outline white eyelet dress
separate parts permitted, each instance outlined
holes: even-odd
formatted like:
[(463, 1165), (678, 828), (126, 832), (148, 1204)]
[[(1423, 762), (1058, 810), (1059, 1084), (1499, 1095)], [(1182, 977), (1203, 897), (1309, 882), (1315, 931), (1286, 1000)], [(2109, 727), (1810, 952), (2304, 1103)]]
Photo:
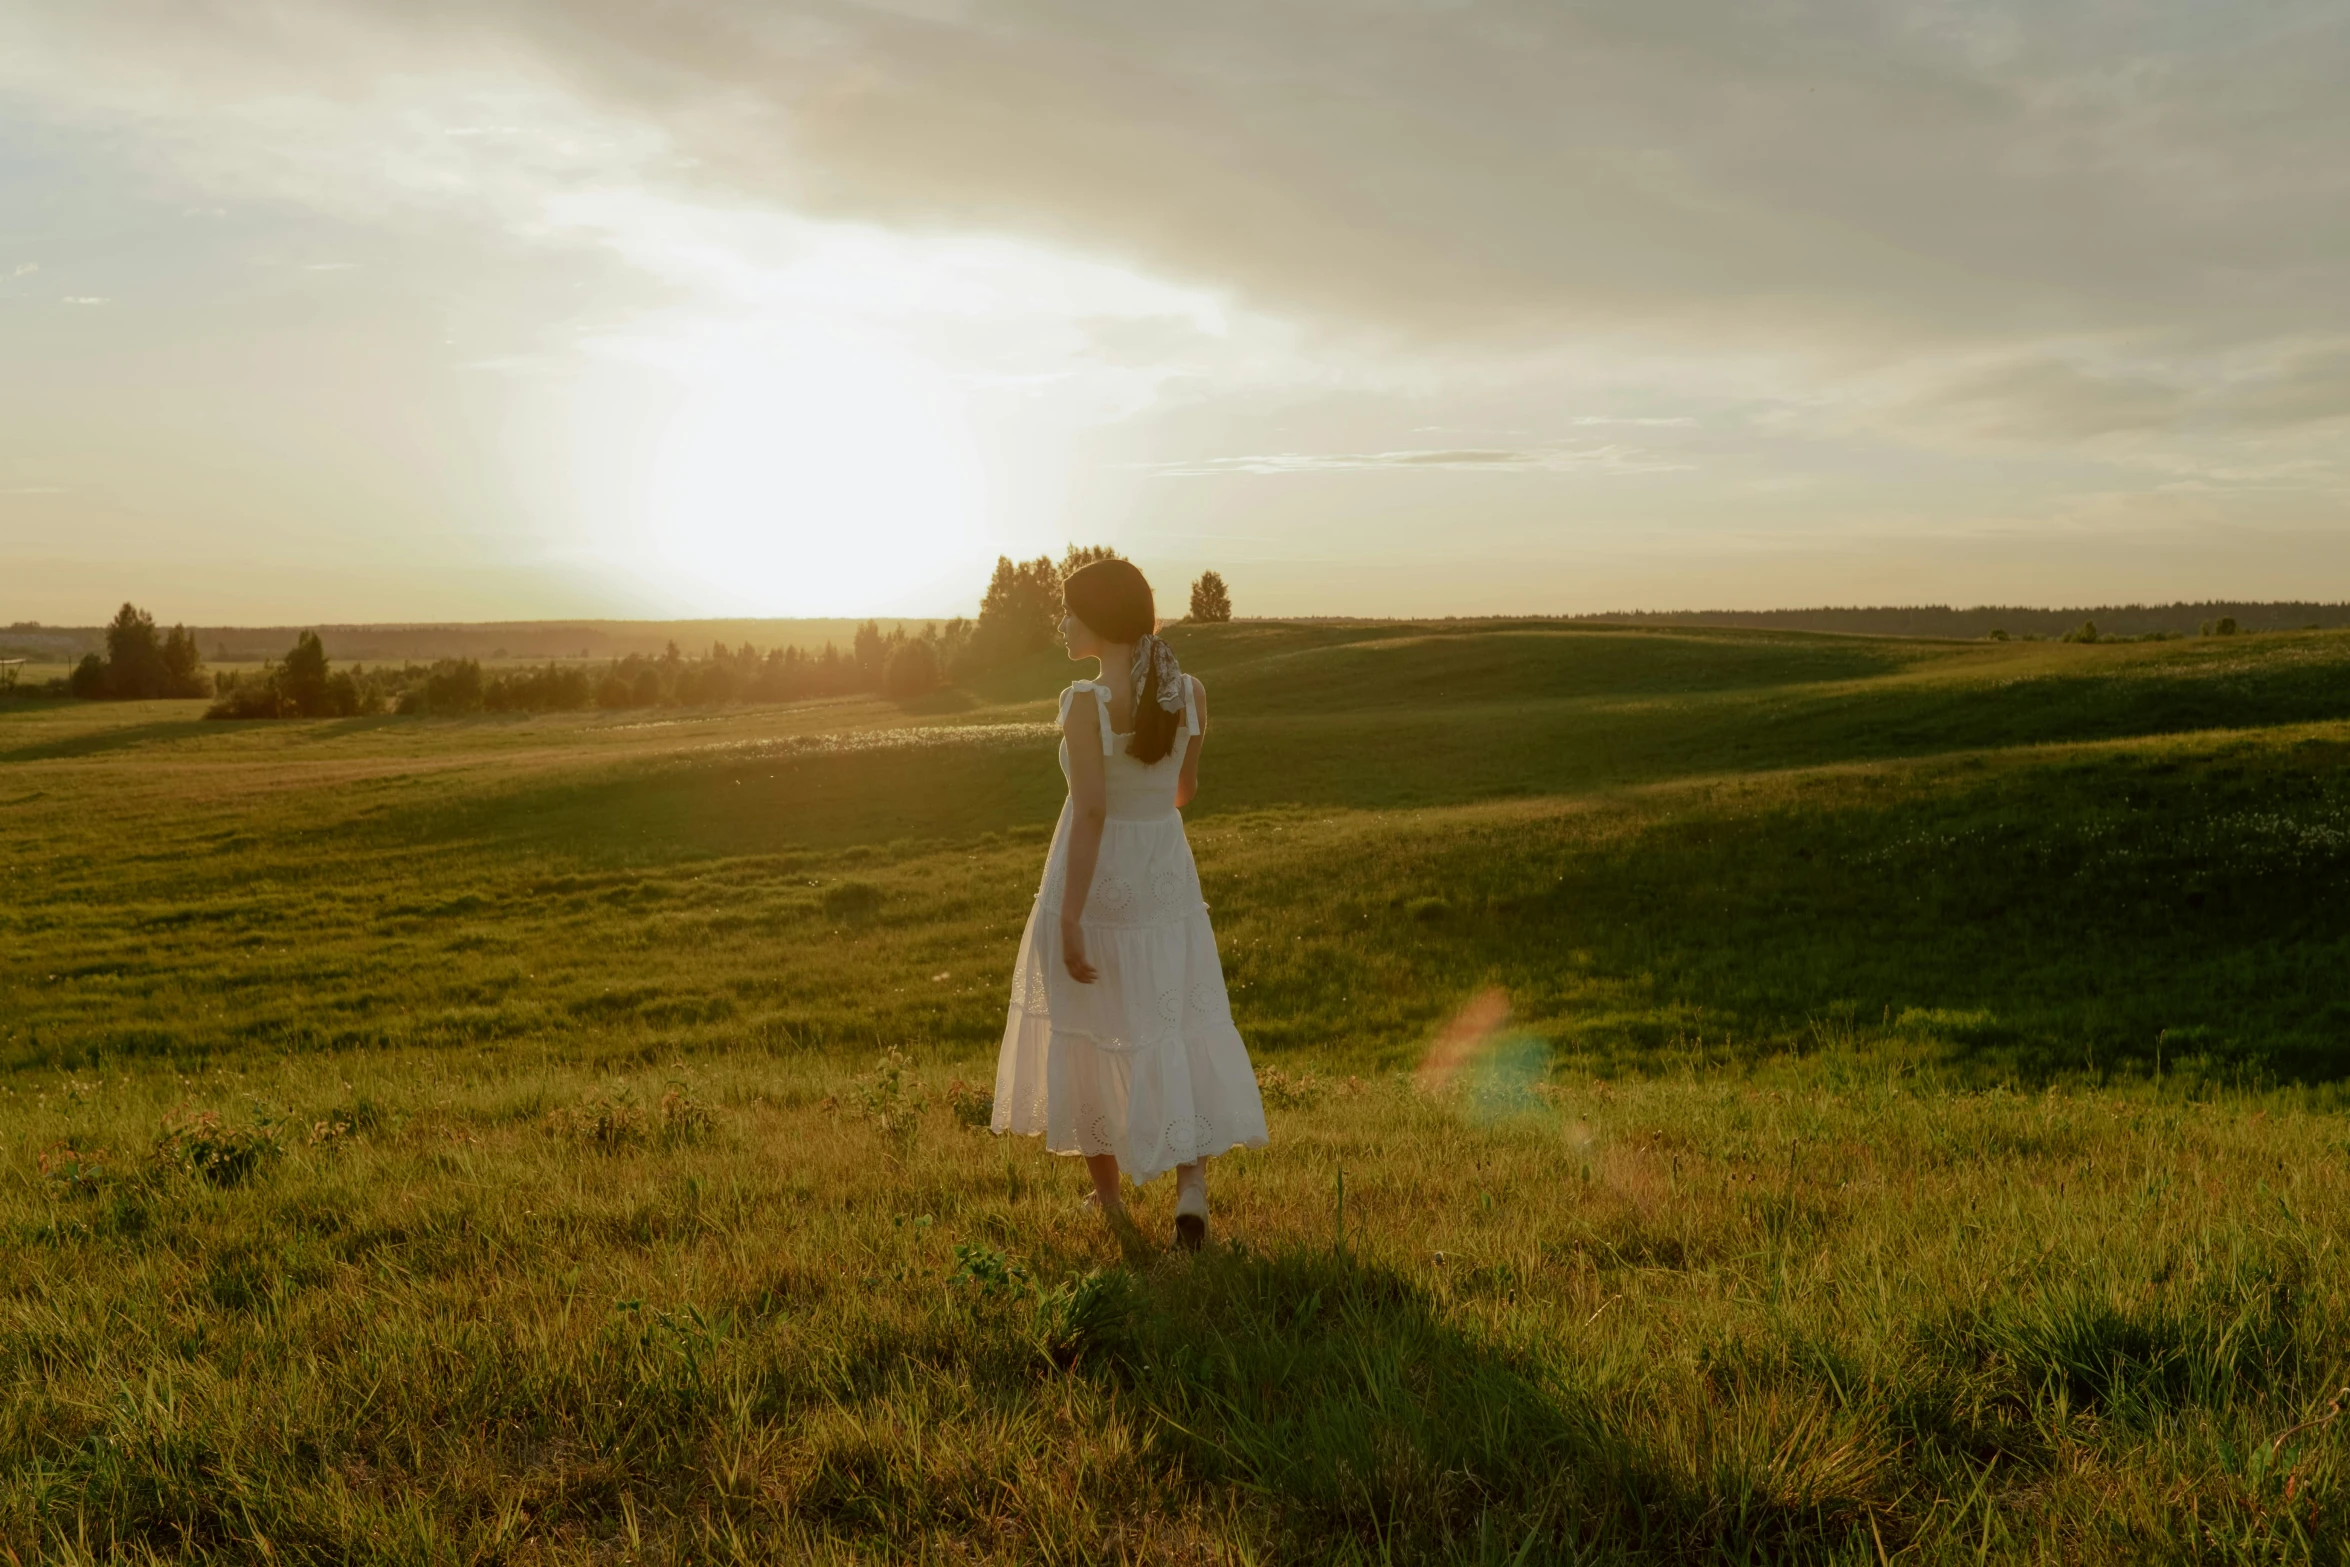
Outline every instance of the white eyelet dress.
[[(1187, 704), (1172, 751), (1155, 765), (1137, 762), (1110, 725), (1110, 690), (1099, 682), (1076, 682), (1060, 698), (1064, 729), (1072, 700), (1082, 691), (1093, 694), (1105, 758), (1106, 818), (1095, 876), (1081, 922), (1096, 981), (1079, 985), (1064, 967), (1059, 929), (1073, 811), (1065, 802), (1019, 951), (996, 1079), (992, 1128), (996, 1133), (1042, 1134), (1054, 1154), (1116, 1154), (1123, 1171), (1139, 1184), (1178, 1165), (1237, 1147), (1264, 1147), (1268, 1131), (1254, 1074), (1232, 1018), (1208, 914), (1174, 795), (1188, 739), (1198, 731), (1197, 690), (1187, 680)], [(1066, 738), (1059, 754), (1065, 778), (1070, 766)]]

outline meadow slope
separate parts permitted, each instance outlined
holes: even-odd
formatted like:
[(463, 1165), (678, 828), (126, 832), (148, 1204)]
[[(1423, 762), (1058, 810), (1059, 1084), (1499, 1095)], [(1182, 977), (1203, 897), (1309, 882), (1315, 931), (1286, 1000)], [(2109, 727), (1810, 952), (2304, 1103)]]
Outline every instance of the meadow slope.
[[(1065, 667), (1041, 663), (924, 703), (253, 724), (199, 723), (200, 704), (0, 704), (0, 1224), (0, 1550), (33, 1558), (1153, 1560), (2330, 1560), (2350, 1545), (2337, 1389), (2350, 1385), (2343, 1080), (2350, 1071), (2350, 633), (2080, 646), (1501, 624), (1255, 624), (1174, 633), (1215, 696), (1205, 788), (1189, 817), (1239, 1020), (1267, 1082), (1275, 1142), (1217, 1170), (1219, 1247), (1196, 1261), (1084, 1220), (1068, 1167), (972, 1129), (1059, 784), (1048, 725)], [(1414, 1071), (1464, 1007), (1488, 1021), (1452, 1071)]]

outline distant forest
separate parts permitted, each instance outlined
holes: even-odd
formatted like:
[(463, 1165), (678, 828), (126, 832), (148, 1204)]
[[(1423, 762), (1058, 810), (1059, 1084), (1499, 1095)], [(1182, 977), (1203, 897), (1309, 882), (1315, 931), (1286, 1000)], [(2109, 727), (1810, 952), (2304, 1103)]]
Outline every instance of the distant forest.
[[(2012, 637), (2059, 637), (2091, 620), (2108, 636), (2196, 635), (2205, 623), (2231, 616), (2243, 632), (2350, 626), (2350, 603), (2205, 601), (2164, 605), (2085, 606), (2072, 608), (1905, 606), (1766, 610), (1627, 611), (1554, 617), (1567, 624), (1685, 625), (1974, 639), (2002, 630)], [(816, 653), (828, 644), (850, 645), (863, 622), (845, 619), (730, 619), (674, 621), (588, 621), (319, 626), (317, 630), (340, 659), (530, 661), (661, 657), (672, 643), (691, 648), (720, 643)], [(0, 656), (69, 664), (106, 647), (106, 627), (58, 627), (21, 623), (0, 629)], [(188, 630), (204, 659), (223, 664), (264, 662), (279, 657), (306, 627), (193, 627)], [(918, 637), (938, 623), (913, 618), (876, 622), (881, 633)]]
[(2157, 632), (2194, 636), (2208, 623), (2231, 617), (2243, 632), (2350, 626), (2350, 603), (2205, 601), (2164, 605), (2092, 606), (2054, 609), (2005, 606), (1958, 608), (1937, 605), (1738, 611), (1619, 612), (1564, 617), (1574, 623), (1705, 626), (1967, 639), (1982, 639), (2000, 630), (2017, 639), (2030, 635), (2054, 640), (2090, 621), (2106, 636), (2141, 636)]
[[(865, 619), (713, 619), (666, 621), (573, 621), (274, 626), (200, 626), (188, 628), (204, 658), (215, 663), (257, 663), (275, 659), (305, 631), (316, 631), (341, 658), (387, 661), (455, 659), (530, 661), (661, 656), (672, 642), (687, 647), (753, 642), (766, 649), (796, 648), (813, 654), (828, 644), (850, 644)], [(106, 627), (61, 627), (21, 623), (0, 628), (0, 655), (68, 663), (106, 647)], [(933, 620), (881, 618), (877, 623), (884, 634), (896, 631), (918, 636)]]

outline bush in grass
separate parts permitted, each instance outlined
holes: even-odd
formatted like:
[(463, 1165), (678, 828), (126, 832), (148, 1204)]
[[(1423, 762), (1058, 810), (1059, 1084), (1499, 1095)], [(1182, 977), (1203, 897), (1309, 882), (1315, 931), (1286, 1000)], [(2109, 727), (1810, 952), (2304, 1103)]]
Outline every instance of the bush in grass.
[(37, 1165), (45, 1187), (53, 1197), (72, 1198), (96, 1195), (112, 1173), (109, 1167), (110, 1149), (81, 1150), (63, 1141), (51, 1145), (38, 1155)]
[(546, 1129), (551, 1135), (609, 1151), (639, 1144), (648, 1139), (647, 1115), (626, 1090), (614, 1094), (592, 1096), (576, 1105), (555, 1108), (546, 1116)]
[(257, 1116), (251, 1125), (231, 1125), (219, 1112), (174, 1110), (166, 1115), (152, 1152), (157, 1163), (195, 1176), (217, 1187), (237, 1186), (282, 1152), (271, 1125)]
[(670, 1084), (655, 1107), (662, 1143), (671, 1146), (705, 1140), (715, 1128), (715, 1113), (707, 1104), (695, 1097), (682, 1084)]
[(928, 1095), (911, 1059), (899, 1047), (891, 1046), (877, 1060), (873, 1070), (854, 1079), (845, 1100), (853, 1115), (874, 1125), (902, 1158), (928, 1106)]
[(1288, 1109), (1308, 1107), (1319, 1102), (1328, 1094), (1330, 1084), (1307, 1069), (1286, 1070), (1279, 1067), (1266, 1067), (1258, 1072), (1257, 1079), (1261, 1100), (1269, 1107)]
[(824, 890), (820, 902), (825, 913), (835, 918), (852, 919), (868, 918), (878, 912), (884, 900), (883, 889), (873, 883), (851, 879), (835, 883)]
[(1058, 1370), (1074, 1370), (1084, 1363), (1115, 1359), (1132, 1344), (1132, 1328), (1143, 1307), (1133, 1276), (1124, 1269), (1096, 1269), (1038, 1294), (1032, 1333), (1037, 1352)]
[(945, 1093), (946, 1103), (958, 1123), (967, 1127), (986, 1128), (992, 1124), (993, 1096), (991, 1089), (968, 1083), (959, 1076), (950, 1082)]
[(588, 1097), (575, 1105), (559, 1107), (549, 1112), (545, 1124), (548, 1134), (605, 1151), (616, 1151), (655, 1142), (664, 1148), (702, 1141), (715, 1129), (716, 1116), (712, 1109), (681, 1084), (672, 1083), (648, 1112), (627, 1088)]

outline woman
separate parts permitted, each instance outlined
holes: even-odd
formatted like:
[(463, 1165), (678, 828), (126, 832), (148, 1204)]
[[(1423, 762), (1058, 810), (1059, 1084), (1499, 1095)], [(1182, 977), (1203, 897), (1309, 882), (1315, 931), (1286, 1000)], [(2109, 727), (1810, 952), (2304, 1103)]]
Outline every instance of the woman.
[(1060, 697), (1060, 760), (1069, 790), (1020, 948), (996, 1081), (993, 1131), (1045, 1135), (1050, 1152), (1085, 1156), (1094, 1186), (1087, 1203), (1113, 1222), (1125, 1219), (1120, 1172), (1142, 1184), (1171, 1167), (1177, 1172), (1176, 1240), (1195, 1250), (1207, 1234), (1206, 1159), (1229, 1148), (1265, 1146), (1267, 1127), (1246, 1049), (1232, 1022), (1213, 936), (1179, 811), (1195, 796), (1205, 720), (1204, 690), (1157, 635), (1151, 587), (1131, 563), (1113, 558), (1088, 564), (1065, 579), (1062, 630), (1071, 660), (1099, 660), (1100, 678), (1074, 682)]

